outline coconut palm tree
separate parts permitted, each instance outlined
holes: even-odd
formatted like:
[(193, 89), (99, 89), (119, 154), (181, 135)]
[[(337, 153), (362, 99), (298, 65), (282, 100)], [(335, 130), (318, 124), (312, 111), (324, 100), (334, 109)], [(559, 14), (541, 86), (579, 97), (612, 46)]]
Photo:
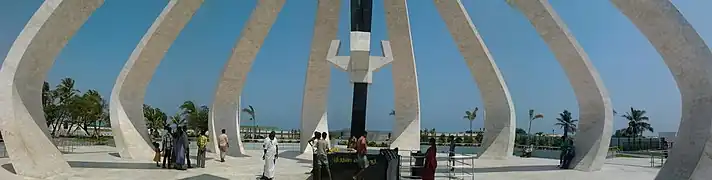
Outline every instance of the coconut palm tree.
[(252, 138), (254, 139), (258, 138), (256, 137), (257, 133), (257, 127), (255, 109), (250, 105), (249, 104), (247, 108), (243, 108), (241, 111), (248, 114), (250, 116), (249, 120), (253, 122), (253, 129)]
[(629, 112), (626, 112), (626, 114), (621, 116), (624, 117), (627, 121), (628, 119), (628, 127), (626, 128), (627, 132), (630, 132), (634, 138), (637, 137), (642, 136), (642, 134), (646, 131), (654, 132), (654, 130), (652, 126), (648, 123), (649, 119), (646, 115), (645, 117), (646, 110), (641, 110), (635, 109), (631, 107)]
[(536, 119), (539, 119), (544, 118), (544, 115), (540, 113), (536, 114), (533, 112), (535, 112), (534, 109), (530, 109), (529, 112), (529, 125), (528, 129), (527, 134), (531, 134), (531, 129), (532, 121)]
[(208, 121), (209, 109), (207, 106), (203, 105), (199, 107), (192, 101), (185, 101), (179, 108), (181, 109), (181, 113), (186, 119), (188, 127), (198, 133), (200, 133), (208, 129)]
[(568, 110), (564, 110), (563, 112), (558, 115), (561, 116), (555, 119), (558, 121), (555, 125), (558, 126), (564, 130), (564, 134), (563, 136), (565, 140), (568, 136), (568, 132), (576, 132), (577, 128), (577, 124), (576, 123), (578, 120), (573, 119), (570, 112)]
[(57, 130), (63, 125), (68, 125), (71, 113), (70, 108), (72, 99), (81, 91), (75, 89), (75, 81), (70, 78), (65, 78), (61, 80), (60, 84), (58, 84), (53, 92), (54, 97), (58, 100), (56, 108), (57, 112), (57, 121), (56, 119), (51, 135), (55, 136)]
[(478, 107), (476, 107), (472, 110), (474, 111), (465, 111), (465, 116), (463, 118), (469, 121), (469, 125), (470, 131), (469, 129), (470, 136), (471, 138), (473, 133), (472, 124), (475, 119), (476, 119), (477, 115)]
[(146, 119), (146, 123), (149, 130), (149, 132), (151, 132), (162, 129), (165, 126), (167, 118), (168, 118), (166, 114), (159, 108), (155, 108), (150, 106), (151, 105), (144, 104), (143, 106), (143, 110), (144, 116)]
[(186, 118), (184, 118), (181, 112), (177, 112), (173, 117), (172, 115), (170, 119), (171, 121), (171, 125), (177, 128), (178, 127), (187, 125), (186, 124)]

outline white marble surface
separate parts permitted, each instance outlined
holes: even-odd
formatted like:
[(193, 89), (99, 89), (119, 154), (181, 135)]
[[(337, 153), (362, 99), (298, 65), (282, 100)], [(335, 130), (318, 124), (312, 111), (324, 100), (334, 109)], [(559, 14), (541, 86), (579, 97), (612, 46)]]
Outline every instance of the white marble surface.
[(41, 95), (43, 83), (57, 56), (70, 39), (96, 9), (103, 4), (104, 0), (46, 0), (38, 9), (15, 40), (4, 61), (0, 70), (0, 111), (0, 129), (3, 135), (7, 152), (18, 174), (30, 177), (46, 177), (66, 171), (70, 167), (48, 137), (48, 130), (44, 116)]
[[(224, 67), (219, 79), (212, 105), (209, 120), (212, 124), (209, 132), (210, 138), (213, 143), (213, 149), (217, 149), (217, 137), (220, 133), (220, 129), (226, 129), (230, 146), (228, 150), (228, 155), (233, 156), (240, 156), (244, 154), (244, 149), (240, 137), (239, 124), (236, 120), (237, 103), (238, 103), (237, 97), (241, 95), (248, 73), (256, 56), (265, 40), (284, 5), (285, 0), (271, 0), (267, 1), (258, 1), (257, 5), (241, 33), (238, 40), (233, 48), (230, 56)], [(259, 119), (259, 112), (256, 112), (256, 118)]]
[(674, 148), (666, 165), (657, 176), (656, 180), (707, 180), (712, 178), (712, 109), (712, 82), (712, 53), (707, 45), (692, 26), (669, 0), (610, 0), (624, 15), (628, 17), (657, 50), (672, 73), (676, 81), (681, 94), (682, 104), (682, 116)]
[(484, 42), (480, 36), (474, 24), (460, 0), (434, 0), (437, 8), (457, 45), (481, 93), (480, 92), (484, 106), (483, 113), (485, 130), (483, 141), (483, 152), (480, 158), (501, 159), (505, 159), (511, 156), (513, 152), (514, 146), (516, 122), (514, 107), (508, 88), (501, 73)]
[(113, 88), (110, 100), (110, 120), (115, 142), (120, 154), (122, 158), (141, 159), (153, 159), (150, 154), (153, 150), (148, 133), (143, 111), (143, 106), (146, 89), (153, 76), (158, 65), (174, 41), (204, 1), (202, 0), (170, 0), (166, 6), (143, 37), (130, 56), (120, 73)]
[(384, 0), (383, 3), (387, 30), (393, 59), (391, 63), (394, 92), (394, 100), (395, 120), (392, 132), (392, 136), (391, 147), (406, 150), (418, 150), (420, 147), (420, 98), (415, 59), (413, 52), (413, 48), (408, 10), (406, 0)]
[[(308, 61), (307, 70), (302, 105), (301, 120), (300, 151), (310, 156), (312, 150), (307, 143), (315, 131), (323, 132), (328, 131), (327, 101), (329, 88), (330, 84), (331, 68), (327, 60), (330, 47), (331, 41), (337, 37), (341, 4), (341, 0), (319, 0), (317, 4), (316, 17), (311, 45), (310, 55)], [(330, 55), (335, 56), (336, 54)]]
[(584, 171), (595, 171), (601, 169), (607, 153), (613, 126), (613, 112), (609, 95), (599, 74), (586, 53), (571, 33), (566, 25), (547, 0), (512, 0), (508, 2), (518, 8), (530, 22), (542, 39), (546, 42), (566, 74), (569, 81), (574, 90), (579, 107), (578, 124), (575, 143), (576, 155), (572, 163), (576, 169)]

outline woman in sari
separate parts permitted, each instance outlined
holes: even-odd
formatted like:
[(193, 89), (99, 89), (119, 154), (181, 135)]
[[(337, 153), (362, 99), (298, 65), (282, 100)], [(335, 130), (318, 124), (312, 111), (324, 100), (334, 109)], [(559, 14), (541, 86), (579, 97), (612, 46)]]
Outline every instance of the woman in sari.
[(434, 180), (435, 174), (437, 167), (437, 163), (436, 154), (437, 150), (436, 146), (436, 142), (434, 138), (430, 138), (429, 140), (430, 146), (426, 152), (425, 159), (425, 166), (422, 172), (421, 176), (423, 180)]
[(186, 169), (184, 165), (186, 160), (185, 153), (187, 137), (184, 132), (184, 127), (178, 127), (178, 131), (176, 134), (177, 136), (174, 148), (176, 159), (176, 168), (180, 170), (184, 170)]

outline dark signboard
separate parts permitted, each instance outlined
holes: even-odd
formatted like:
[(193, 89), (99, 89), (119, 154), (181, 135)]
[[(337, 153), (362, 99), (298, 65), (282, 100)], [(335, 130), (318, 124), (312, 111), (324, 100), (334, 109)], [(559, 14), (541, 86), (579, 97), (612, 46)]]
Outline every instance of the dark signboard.
[[(352, 179), (352, 178), (358, 170), (357, 154), (348, 152), (343, 152), (341, 153), (333, 153), (329, 154), (329, 163), (332, 176), (334, 180), (348, 179)], [(385, 156), (378, 154), (368, 154), (367, 157), (369, 165), (367, 169), (361, 174), (364, 179), (375, 180), (379, 180), (383, 179), (387, 176), (388, 166), (388, 162)], [(327, 179), (326, 173), (322, 172), (322, 179)]]

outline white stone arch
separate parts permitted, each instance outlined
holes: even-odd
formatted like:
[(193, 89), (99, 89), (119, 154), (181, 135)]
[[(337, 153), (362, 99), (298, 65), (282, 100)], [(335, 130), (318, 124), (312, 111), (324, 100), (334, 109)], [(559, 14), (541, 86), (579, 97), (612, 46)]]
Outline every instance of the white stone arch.
[(712, 128), (712, 53), (704, 41), (692, 26), (669, 0), (610, 0), (647, 38), (661, 56), (673, 75), (681, 94), (682, 106), (682, 116), (675, 143), (667, 161), (657, 175), (656, 180), (708, 180), (712, 175)]
[(272, 26), (276, 20), (286, 0), (262, 0), (257, 2), (257, 6), (253, 11), (238, 40), (233, 48), (231, 56), (226, 63), (219, 79), (214, 98), (209, 119), (209, 130), (212, 143), (211, 149), (216, 150), (218, 146), (217, 138), (220, 134), (220, 129), (226, 129), (230, 145), (228, 151), (227, 155), (232, 156), (241, 156), (245, 155), (244, 147), (241, 141), (239, 123), (237, 120), (238, 104), (238, 98), (241, 94), (247, 77), (247, 74), (250, 70), (253, 62)]
[(153, 158), (153, 149), (146, 125), (143, 112), (143, 106), (146, 89), (154, 74), (157, 67), (164, 56), (182, 30), (202, 4), (204, 0), (170, 0), (140, 41), (130, 56), (120, 73), (113, 88), (110, 100), (110, 117), (112, 132), (119, 155), (123, 158), (148, 160)]
[(505, 159), (512, 156), (514, 147), (516, 121), (514, 108), (508, 88), (497, 66), (484, 42), (480, 36), (474, 24), (460, 0), (434, 0), (437, 8), (454, 39), (470, 71), (478, 86), (483, 101), (484, 109), (488, 113), (484, 115), (484, 125), (485, 131), (482, 145), (483, 151), (480, 155), (481, 158)]
[[(317, 5), (317, 10), (309, 59), (308, 62), (302, 105), (300, 143), (300, 148), (299, 152), (309, 155), (305, 159), (311, 159), (311, 150), (307, 143), (315, 131), (324, 132), (328, 132), (327, 107), (328, 92), (330, 84), (331, 67), (326, 58), (336, 56), (336, 51), (329, 51), (333, 39), (337, 38), (341, 0), (318, 0)], [(332, 52), (335, 54), (328, 54)]]
[(0, 78), (3, 82), (0, 86), (0, 101), (3, 108), (0, 108), (0, 127), (5, 143), (5, 147), (16, 173), (23, 176), (38, 178), (45, 178), (68, 171), (70, 168), (62, 154), (54, 145), (49, 138), (41, 97), (41, 90), (47, 74), (53, 65), (56, 57), (71, 38), (95, 10), (103, 4), (103, 0), (46, 0), (34, 14), (17, 38), (10, 49), (0, 71)]
[(508, 0), (508, 2), (526, 16), (539, 35), (547, 44), (557, 60), (564, 70), (574, 91), (579, 107), (579, 122), (574, 145), (576, 154), (572, 162), (575, 169), (583, 171), (598, 171), (603, 166), (608, 150), (612, 133), (613, 124), (613, 111), (608, 93), (598, 72), (590, 61), (588, 56), (572, 34), (564, 22), (546, 0)]

